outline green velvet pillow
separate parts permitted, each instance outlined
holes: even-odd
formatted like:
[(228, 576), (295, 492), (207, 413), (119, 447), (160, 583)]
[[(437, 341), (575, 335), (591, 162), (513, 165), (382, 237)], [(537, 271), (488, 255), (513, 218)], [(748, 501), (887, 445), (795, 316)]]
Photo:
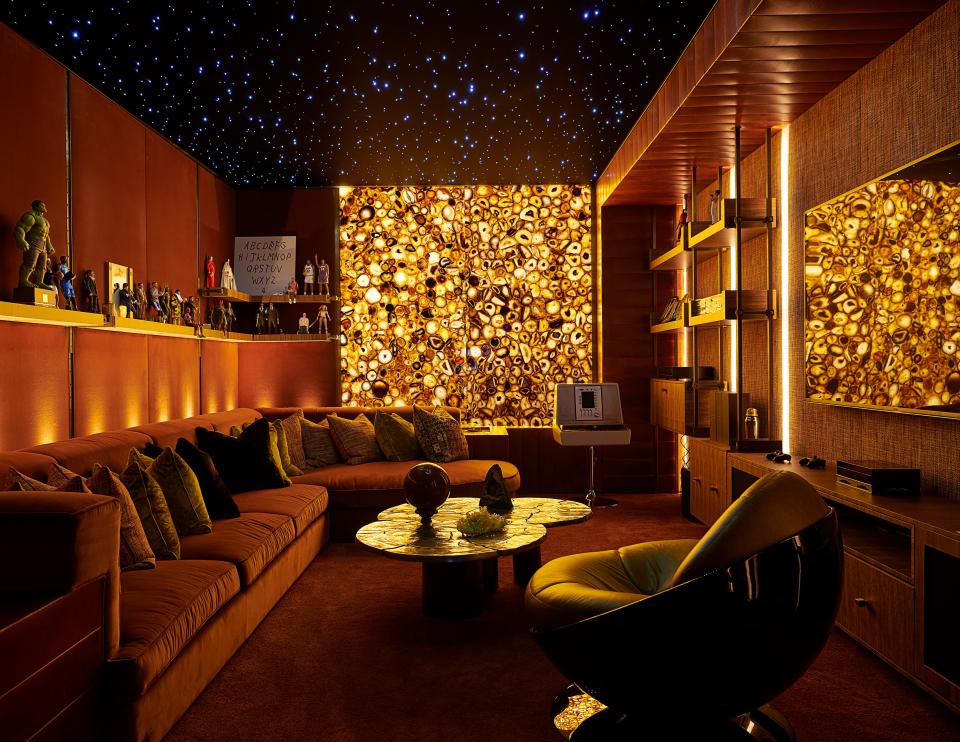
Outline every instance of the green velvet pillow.
[(303, 471), (292, 463), (286, 432), (281, 421), (278, 420), (271, 423), (274, 432), (271, 436), (272, 441), (275, 439), (278, 451), (281, 468), (288, 477), (297, 476), (302, 475)]
[(268, 422), (269, 442), (269, 455), (271, 460), (277, 468), (286, 484), (290, 484), (291, 481), (285, 469), (280, 451), (279, 442), (279, 434), (275, 425)]
[(377, 411), (374, 420), (374, 427), (376, 440), (386, 459), (392, 461), (404, 461), (421, 459), (426, 458), (417, 440), (413, 424), (394, 413), (385, 413)]
[(171, 448), (167, 448), (148, 466), (148, 472), (160, 486), (174, 522), (178, 535), (184, 536), (209, 533), (213, 530), (212, 523), (204, 502), (198, 479), (186, 461)]
[[(179, 559), (180, 551), (180, 542), (174, 522), (161, 487), (148, 471), (151, 460), (133, 448), (129, 454), (127, 467), (120, 475), (121, 482), (127, 489), (133, 501), (148, 541), (153, 552), (158, 559)], [(94, 465), (94, 474), (102, 467)]]

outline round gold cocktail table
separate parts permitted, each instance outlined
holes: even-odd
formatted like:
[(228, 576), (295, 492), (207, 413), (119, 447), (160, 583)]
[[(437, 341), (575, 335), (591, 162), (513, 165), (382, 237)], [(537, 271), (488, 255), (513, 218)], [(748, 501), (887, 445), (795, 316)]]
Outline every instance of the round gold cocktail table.
[(504, 530), (483, 536), (465, 537), (456, 528), (456, 521), (479, 506), (478, 498), (451, 498), (444, 503), (426, 527), (409, 504), (392, 507), (380, 513), (377, 521), (366, 525), (357, 532), (356, 541), (368, 548), (391, 558), (422, 562), (422, 608), (426, 615), (448, 618), (459, 618), (475, 615), (481, 611), (486, 593), (495, 591), (498, 586), (498, 557), (513, 556), (515, 581), (524, 585), (540, 564), (540, 542), (546, 537), (546, 527), (582, 522), (590, 516), (590, 508), (577, 502), (547, 498), (514, 498), (514, 508), (508, 515)]

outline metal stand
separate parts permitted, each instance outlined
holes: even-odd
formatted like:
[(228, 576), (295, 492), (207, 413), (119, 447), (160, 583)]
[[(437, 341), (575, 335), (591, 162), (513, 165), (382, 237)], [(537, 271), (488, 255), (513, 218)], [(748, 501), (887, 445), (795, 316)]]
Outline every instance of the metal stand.
[(594, 446), (588, 446), (589, 454), (589, 477), (588, 490), (585, 496), (585, 504), (592, 509), (596, 507), (613, 507), (619, 505), (618, 501), (612, 498), (598, 496), (595, 489), (595, 455)]

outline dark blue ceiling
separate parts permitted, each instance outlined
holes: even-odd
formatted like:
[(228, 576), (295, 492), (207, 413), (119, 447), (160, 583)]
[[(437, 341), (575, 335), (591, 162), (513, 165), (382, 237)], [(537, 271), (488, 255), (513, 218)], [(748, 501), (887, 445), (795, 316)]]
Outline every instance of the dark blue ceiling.
[(713, 0), (557, 2), (389, 2), (374, 0), (365, 3), (241, 2), (119, 0), (103, 4), (5, 0), (0, 18), (236, 186), (312, 186), (333, 184), (587, 182), (596, 179), (713, 5)]

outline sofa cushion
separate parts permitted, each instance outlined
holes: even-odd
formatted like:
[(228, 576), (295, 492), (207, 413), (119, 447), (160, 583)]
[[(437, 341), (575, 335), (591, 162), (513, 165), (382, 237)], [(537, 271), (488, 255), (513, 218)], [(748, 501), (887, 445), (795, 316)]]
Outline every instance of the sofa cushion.
[(212, 523), (203, 499), (198, 479), (185, 460), (169, 447), (163, 450), (151, 463), (148, 470), (160, 486), (174, 522), (178, 535), (192, 535), (212, 532)]
[(0, 452), (0, 482), (6, 482), (10, 468), (16, 468), (22, 473), (37, 479), (45, 477), (50, 467), (56, 460), (50, 456), (20, 451)]
[(157, 559), (178, 559), (180, 554), (180, 545), (177, 531), (160, 486), (144, 467), (141, 462), (143, 455), (132, 449), (129, 453), (129, 462), (120, 475), (120, 480), (129, 492), (134, 503), (151, 547)]
[(243, 426), (241, 425), (248, 424), (261, 417), (259, 412), (250, 408), (235, 408), (237, 409), (223, 411), (214, 413), (208, 413), (192, 418), (198, 424), (207, 427), (207, 423), (212, 424), (214, 430), (226, 433), (232, 425)]
[[(47, 484), (57, 490), (64, 491), (94, 492), (84, 478), (56, 462), (51, 465), (47, 475)], [(98, 494), (107, 494), (109, 493), (98, 492)]]
[(466, 439), (460, 427), (460, 422), (440, 407), (430, 410), (414, 406), (413, 420), (416, 437), (427, 459), (433, 462), (444, 463), (469, 458), (469, 453)]
[(237, 439), (219, 432), (197, 428), (198, 446), (211, 456), (218, 471), (232, 493), (285, 486), (290, 481), (278, 468), (272, 459), (269, 432), (271, 427), (265, 419), (251, 425)]
[(122, 570), (153, 569), (156, 564), (156, 559), (145, 532), (136, 507), (129, 492), (118, 476), (106, 467), (102, 467), (87, 480), (87, 486), (95, 493), (112, 497), (120, 501), (120, 543), (119, 562)]
[(201, 489), (201, 493), (209, 515), (214, 520), (233, 518), (239, 516), (239, 511), (232, 497), (229, 489), (218, 472), (210, 455), (198, 448), (186, 438), (179, 438), (176, 443), (175, 451), (184, 459), (196, 476)]
[(114, 695), (125, 698), (141, 695), (164, 670), (210, 618), (240, 590), (240, 581), (236, 568), (231, 564), (219, 561), (191, 561), (160, 562), (155, 570), (123, 573), (121, 578), (120, 631), (120, 648), (107, 665), (109, 686)]
[[(281, 468), (288, 477), (299, 475), (303, 473), (301, 469), (292, 463), (290, 453), (286, 432), (280, 421), (275, 421), (270, 424), (275, 432)], [(299, 431), (299, 421), (297, 427)]]
[(201, 422), (196, 418), (187, 418), (183, 419), (151, 423), (134, 427), (130, 429), (149, 436), (155, 445), (161, 448), (174, 447), (178, 438), (183, 437), (193, 441), (195, 437), (195, 428), (199, 426), (213, 430), (213, 422)]
[(303, 471), (306, 467), (306, 458), (304, 452), (300, 421), (303, 417), (302, 410), (297, 409), (296, 413), (275, 421), (282, 427), (287, 439), (287, 445), (291, 465)]
[(289, 544), (294, 540), (296, 531), (293, 521), (286, 515), (266, 513), (242, 513), (238, 518), (219, 522), (212, 533), (185, 537), (181, 541), (181, 559), (210, 559), (230, 562), (236, 566), (243, 588), (252, 583), (269, 563)]
[[(319, 469), (294, 478), (296, 484), (314, 484), (326, 487), (333, 509), (348, 508), (366, 509), (373, 507), (388, 507), (404, 502), (403, 481), (406, 474), (419, 461), (393, 462), (383, 461), (351, 466), (340, 464)], [(508, 462), (466, 459), (441, 465), (450, 479), (451, 497), (478, 497), (482, 494), (485, 475), (492, 465), (499, 464), (503, 472), (505, 483), (510, 492), (516, 492), (520, 485), (520, 475), (516, 467)]]
[(329, 466), (340, 462), (340, 458), (333, 440), (332, 434), (326, 421), (319, 423), (304, 419), (300, 420), (302, 439), (307, 469), (314, 469)]
[(424, 454), (417, 439), (413, 423), (392, 412), (378, 412), (374, 416), (374, 428), (377, 442), (386, 459), (390, 461), (400, 461), (419, 460), (424, 458)]
[(62, 465), (79, 474), (85, 476), (91, 474), (95, 463), (106, 466), (117, 472), (122, 471), (126, 468), (130, 448), (141, 449), (152, 440), (145, 434), (130, 430), (121, 430), (96, 434), (38, 446), (27, 449), (31, 452), (52, 456)]
[(52, 484), (44, 482), (26, 475), (14, 468), (9, 468), (8, 477), (5, 488), (10, 491), (55, 491), (70, 492), (91, 493), (84, 483), (82, 477), (75, 475)]
[(377, 443), (374, 428), (367, 416), (360, 414), (353, 421), (333, 415), (327, 417), (334, 443), (341, 458), (349, 465), (356, 465), (384, 459), (383, 454)]
[(295, 524), (297, 536), (301, 534), (304, 530), (327, 510), (329, 499), (325, 488), (314, 485), (294, 484), (287, 488), (254, 491), (237, 495), (234, 500), (242, 513), (271, 513), (290, 517)]

